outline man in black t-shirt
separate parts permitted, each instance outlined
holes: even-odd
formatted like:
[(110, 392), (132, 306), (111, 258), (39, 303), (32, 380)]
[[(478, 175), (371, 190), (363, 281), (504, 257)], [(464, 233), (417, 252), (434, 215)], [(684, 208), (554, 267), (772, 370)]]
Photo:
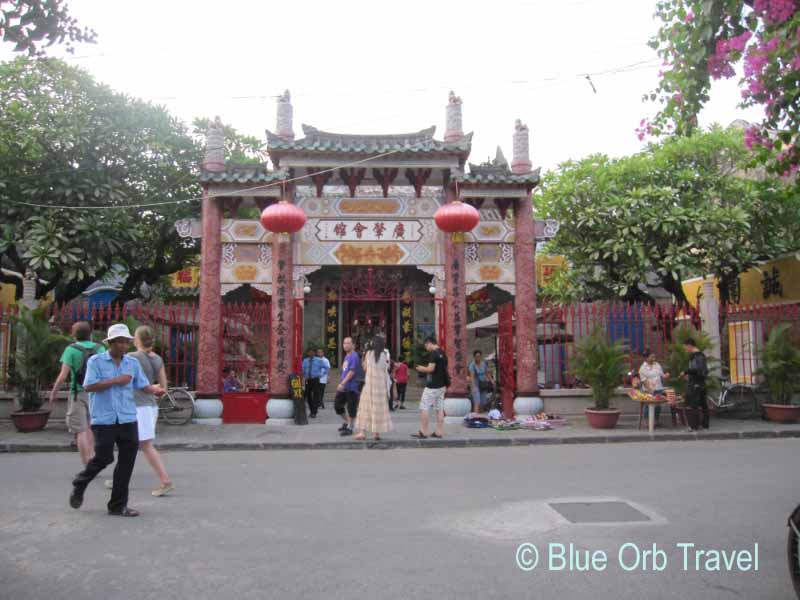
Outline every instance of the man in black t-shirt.
[(420, 430), (411, 436), (420, 439), (428, 438), (429, 418), (429, 412), (433, 409), (436, 413), (436, 428), (431, 437), (439, 439), (443, 437), (444, 403), (446, 389), (449, 384), (449, 376), (447, 372), (447, 358), (445, 354), (437, 344), (435, 338), (429, 336), (424, 342), (426, 350), (429, 354), (429, 361), (427, 365), (418, 365), (414, 368), (419, 372), (427, 374), (426, 385), (420, 401)]

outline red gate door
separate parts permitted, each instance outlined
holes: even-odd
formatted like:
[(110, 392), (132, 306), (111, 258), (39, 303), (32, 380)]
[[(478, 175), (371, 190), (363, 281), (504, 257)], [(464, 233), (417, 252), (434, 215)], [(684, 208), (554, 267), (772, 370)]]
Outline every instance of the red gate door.
[(513, 407), (515, 391), (515, 383), (516, 379), (514, 365), (515, 361), (514, 352), (515, 347), (514, 340), (513, 320), (514, 310), (513, 303), (509, 302), (500, 306), (498, 310), (498, 366), (501, 389), (501, 397), (503, 408), (503, 413), (506, 418), (513, 418)]

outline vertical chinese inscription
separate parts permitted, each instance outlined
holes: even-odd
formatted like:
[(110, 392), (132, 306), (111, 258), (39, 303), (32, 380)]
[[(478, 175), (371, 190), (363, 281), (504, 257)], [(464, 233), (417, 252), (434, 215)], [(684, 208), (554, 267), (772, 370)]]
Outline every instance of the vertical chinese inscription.
[(410, 293), (406, 290), (401, 299), (401, 316), (400, 321), (401, 335), (400, 339), (401, 347), (404, 359), (408, 363), (411, 359), (411, 353), (413, 345), (413, 300)]
[(325, 352), (332, 368), (338, 367), (338, 295), (336, 290), (330, 289), (326, 295), (325, 312)]

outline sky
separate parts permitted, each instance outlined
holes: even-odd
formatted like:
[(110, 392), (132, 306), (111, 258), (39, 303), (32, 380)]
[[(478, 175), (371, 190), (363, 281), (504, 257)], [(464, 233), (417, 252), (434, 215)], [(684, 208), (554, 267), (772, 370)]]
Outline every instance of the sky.
[[(275, 130), (275, 97), (285, 89), (292, 91), (295, 136), (302, 137), (301, 122), (339, 133), (405, 133), (437, 125), (437, 139), (443, 136), (448, 91), (452, 89), (462, 98), (464, 131), (475, 131), (470, 162), (481, 162), (494, 155), (498, 144), (511, 161), (514, 120), (520, 118), (530, 129), (532, 163), (547, 171), (563, 161), (599, 152), (617, 156), (634, 153), (643, 146), (634, 133), (641, 118), (655, 114), (655, 104), (642, 102), (642, 95), (655, 88), (660, 61), (646, 43), (659, 27), (653, 16), (655, 0), (495, 0), (488, 2), (419, 1), (295, 0), (228, 0), (219, 3), (202, 0), (68, 0), (71, 14), (98, 33), (97, 45), (78, 45), (72, 57), (56, 47), (49, 52), (85, 69), (116, 90), (163, 105), (188, 123), (194, 116), (219, 117), (239, 130), (265, 140), (264, 129)], [(735, 119), (760, 120), (760, 111), (738, 109), (739, 92), (736, 79), (715, 84), (700, 124), (729, 123)], [(6, 44), (0, 51), (3, 60), (12, 55)], [(596, 93), (584, 77), (590, 73)]]

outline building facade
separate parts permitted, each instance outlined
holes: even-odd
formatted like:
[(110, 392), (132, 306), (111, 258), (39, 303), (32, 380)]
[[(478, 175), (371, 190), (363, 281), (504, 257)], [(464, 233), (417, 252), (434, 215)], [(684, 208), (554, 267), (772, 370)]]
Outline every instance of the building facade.
[[(302, 124), (302, 137), (295, 138), (291, 98), (288, 91), (278, 99), (275, 131), (267, 131), (267, 150), (273, 166), (225, 164), (221, 123), (217, 120), (208, 130), (206, 155), (201, 176), (204, 193), (201, 219), (178, 222), (180, 236), (202, 238), (200, 289), (201, 319), (198, 392), (210, 396), (218, 394), (221, 334), (220, 306), (222, 295), (246, 284), (270, 296), (273, 334), (270, 343), (270, 398), (287, 398), (289, 390), (288, 376), (305, 344), (323, 344), (334, 364), (339, 364), (342, 337), (351, 336), (360, 344), (377, 332), (385, 334), (393, 355), (409, 357), (423, 335), (437, 335), (447, 352), (453, 384), (447, 395), (458, 400), (467, 396), (467, 295), (491, 284), (513, 296), (516, 309), (517, 395), (530, 396), (537, 394), (535, 246), (538, 226), (533, 217), (532, 192), (540, 179), (529, 158), (529, 129), (517, 119), (513, 131), (513, 155), (510, 165), (499, 148), (495, 158), (482, 164), (468, 163), (473, 135), (462, 130), (462, 100), (451, 92), (445, 107), (445, 134), (437, 139), (435, 126), (406, 134), (345, 136)], [(252, 214), (282, 200), (302, 208), (308, 220), (298, 234), (272, 234)], [(441, 233), (433, 216), (444, 203), (461, 201), (478, 208), (481, 223), (463, 236)]]

